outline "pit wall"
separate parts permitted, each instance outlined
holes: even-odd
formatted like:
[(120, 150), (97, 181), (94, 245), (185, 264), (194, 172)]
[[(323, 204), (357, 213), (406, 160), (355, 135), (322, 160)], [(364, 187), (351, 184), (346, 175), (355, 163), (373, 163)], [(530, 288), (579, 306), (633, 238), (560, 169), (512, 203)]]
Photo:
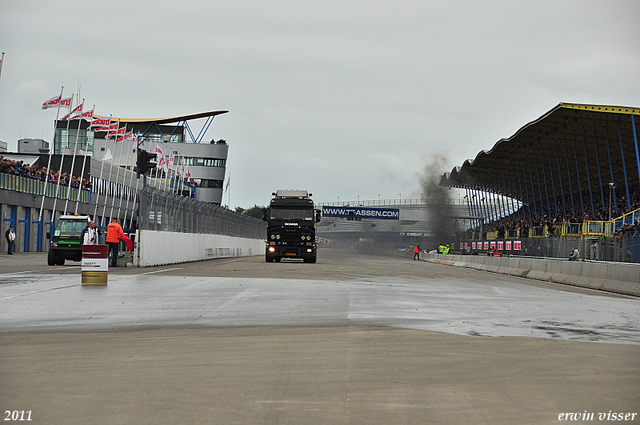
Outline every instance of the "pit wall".
[(222, 235), (197, 234), (139, 230), (137, 234), (136, 256), (134, 256), (134, 265), (138, 267), (146, 267), (206, 260), (221, 258), (228, 258), (261, 255), (265, 255), (265, 242), (261, 239), (240, 238)]
[(640, 296), (640, 265), (627, 263), (591, 262), (573, 261), (545, 258), (517, 257), (493, 257), (478, 255), (457, 255), (423, 254), (423, 258), (432, 262), (489, 271), (492, 272), (541, 280), (607, 291), (622, 294)]

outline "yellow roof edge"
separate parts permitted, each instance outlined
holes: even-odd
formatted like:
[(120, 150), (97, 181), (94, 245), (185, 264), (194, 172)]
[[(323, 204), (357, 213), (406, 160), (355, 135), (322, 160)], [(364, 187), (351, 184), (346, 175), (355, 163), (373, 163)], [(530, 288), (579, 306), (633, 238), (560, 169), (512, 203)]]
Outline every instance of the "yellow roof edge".
[[(111, 117), (112, 122), (132, 123), (149, 122), (153, 122), (162, 124), (165, 123), (170, 123), (182, 121), (185, 121), (224, 114), (230, 112), (227, 110), (220, 110), (214, 111), (203, 112), (179, 116), (174, 117), (156, 118), (145, 119), (129, 118), (123, 118)], [(93, 118), (108, 118), (108, 116), (104, 116), (94, 115)]]
[(624, 106), (602, 105), (576, 104), (572, 103), (561, 103), (560, 107), (570, 109), (576, 109), (594, 112), (608, 113), (631, 114), (636, 115), (640, 115), (640, 108), (628, 107)]

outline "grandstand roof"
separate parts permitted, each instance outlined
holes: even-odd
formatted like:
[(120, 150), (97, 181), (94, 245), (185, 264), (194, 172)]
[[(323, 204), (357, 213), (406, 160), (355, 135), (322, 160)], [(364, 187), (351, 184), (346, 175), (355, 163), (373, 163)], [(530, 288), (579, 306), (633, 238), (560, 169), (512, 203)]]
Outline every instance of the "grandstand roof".
[[(511, 137), (499, 140), (490, 150), (480, 151), (474, 159), (466, 161), (441, 177), (440, 185), (461, 188), (470, 188), (503, 194), (527, 203), (526, 193), (522, 194), (517, 188), (519, 176), (523, 187), (529, 187), (529, 196), (535, 196), (538, 201), (542, 190), (542, 198), (553, 197), (553, 186), (557, 195), (580, 192), (579, 181), (583, 192), (588, 191), (590, 184), (595, 198), (596, 192), (600, 196), (600, 181), (604, 187), (611, 181), (610, 162), (613, 169), (613, 179), (617, 187), (625, 187), (625, 165), (629, 185), (638, 186), (639, 172), (636, 159), (637, 128), (640, 124), (640, 108), (630, 107), (561, 103), (541, 117), (523, 126)], [(559, 186), (562, 177), (562, 192)], [(636, 135), (634, 139), (634, 124)]]
[[(143, 119), (135, 118), (121, 118), (111, 117), (112, 122), (118, 121), (122, 123), (145, 123), (147, 122), (152, 123), (163, 124), (174, 123), (219, 115), (230, 112), (226, 110), (220, 110), (218, 111), (213, 111), (203, 112), (179, 116), (172, 117), (158, 118), (147, 118)], [(106, 116), (102, 116), (94, 115), (94, 118), (107, 118)]]

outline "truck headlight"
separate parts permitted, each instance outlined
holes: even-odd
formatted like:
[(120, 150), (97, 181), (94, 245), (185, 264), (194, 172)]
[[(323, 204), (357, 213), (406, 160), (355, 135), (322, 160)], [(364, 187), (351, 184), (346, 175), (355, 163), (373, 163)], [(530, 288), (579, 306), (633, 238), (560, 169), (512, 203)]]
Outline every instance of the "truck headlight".
[(271, 236), (271, 239), (274, 239), (275, 237), (275, 236), (273, 233)]
[(280, 237), (280, 234), (278, 234), (277, 236), (276, 234), (276, 239), (278, 239), (279, 241)]
[(275, 247), (271, 246), (269, 246), (268, 251), (271, 253), (275, 252)]

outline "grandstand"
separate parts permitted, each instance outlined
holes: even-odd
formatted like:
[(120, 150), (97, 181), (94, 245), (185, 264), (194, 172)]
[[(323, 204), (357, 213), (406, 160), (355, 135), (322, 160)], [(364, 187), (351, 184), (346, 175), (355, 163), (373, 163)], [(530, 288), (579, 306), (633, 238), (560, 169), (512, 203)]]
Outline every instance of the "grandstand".
[[(509, 138), (500, 140), (488, 151), (482, 151), (472, 160), (468, 160), (441, 177), (440, 185), (464, 189), (471, 209), (478, 216), (500, 218), (489, 221), (481, 232), (477, 222), (457, 238), (457, 247), (467, 252), (483, 252), (491, 240), (522, 239), (522, 252), (504, 252), (509, 253), (565, 257), (572, 246), (579, 246), (591, 259), (640, 262), (640, 153), (638, 149), (638, 124), (639, 108), (614, 106), (561, 103), (541, 117), (525, 125)], [(480, 200), (488, 193), (500, 200), (500, 205), (492, 209)], [(544, 243), (532, 241), (533, 237), (547, 239)]]

